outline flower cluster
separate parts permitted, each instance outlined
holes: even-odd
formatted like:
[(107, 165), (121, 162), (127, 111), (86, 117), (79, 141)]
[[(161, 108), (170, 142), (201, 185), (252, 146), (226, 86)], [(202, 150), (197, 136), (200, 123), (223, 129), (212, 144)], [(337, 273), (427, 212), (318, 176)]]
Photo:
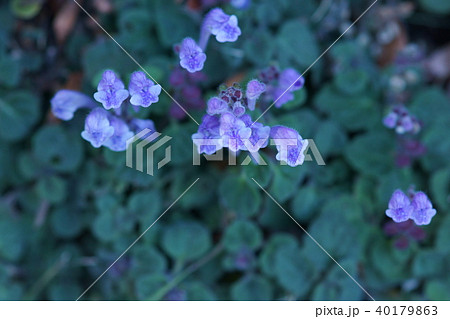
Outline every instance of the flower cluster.
[(417, 134), (421, 129), (421, 124), (415, 116), (411, 115), (406, 107), (402, 105), (395, 105), (387, 115), (383, 118), (383, 124), (387, 127), (395, 130), (397, 134), (403, 134), (408, 133)]
[(228, 15), (219, 8), (214, 8), (206, 15), (203, 21), (200, 34), (199, 44), (192, 38), (188, 37), (183, 40), (180, 45), (175, 46), (175, 50), (179, 55), (181, 68), (182, 67), (192, 73), (202, 70), (206, 59), (206, 54), (204, 53), (210, 36), (214, 35), (217, 41), (221, 43), (228, 42), (235, 42), (241, 34), (241, 31), (238, 25), (237, 17), (233, 15)]
[(436, 213), (436, 209), (433, 209), (432, 204), (426, 194), (420, 191), (419, 192), (409, 191), (409, 197), (401, 190), (397, 189), (393, 194), (389, 202), (388, 208), (386, 211), (387, 216), (393, 219), (394, 222), (399, 223), (404, 222), (410, 219), (414, 221), (418, 225), (428, 225)]
[(193, 134), (192, 139), (197, 146), (199, 154), (204, 153), (209, 155), (213, 154), (224, 147), (228, 148), (231, 152), (247, 151), (254, 153), (267, 146), (270, 138), (276, 146), (278, 151), (276, 159), (284, 162), (293, 167), (302, 164), (305, 158), (304, 153), (308, 145), (308, 141), (303, 139), (298, 132), (293, 129), (282, 126), (275, 126), (271, 128), (260, 123), (252, 121), (251, 116), (246, 113), (248, 109), (253, 111), (257, 99), (266, 90), (266, 86), (261, 82), (257, 80), (251, 80), (247, 85), (245, 95), (239, 84), (235, 83), (230, 87), (221, 86), (218, 95), (210, 99), (207, 104), (207, 113), (203, 118), (197, 133)]
[[(116, 74), (110, 70), (106, 70), (103, 74), (97, 88), (97, 92), (94, 93), (94, 98), (97, 102), (101, 103), (102, 107), (89, 97), (76, 91), (64, 90), (58, 91), (51, 101), (52, 113), (58, 118), (66, 121), (72, 119), (76, 110), (80, 108), (87, 108), (91, 110), (87, 116), (85, 122), (84, 129), (81, 134), (82, 138), (90, 142), (93, 147), (97, 148), (105, 146), (114, 151), (124, 151), (127, 146), (127, 141), (137, 133), (145, 129), (155, 130), (153, 121), (149, 120), (131, 118), (127, 115), (129, 107), (137, 108), (140, 107), (148, 107), (153, 103), (158, 102), (161, 87), (146, 77), (145, 73), (139, 71), (132, 74), (127, 91), (124, 84)], [(123, 103), (128, 100), (129, 103)], [(107, 111), (112, 109), (113, 112)]]
[(266, 84), (267, 88), (267, 92), (268, 96), (277, 108), (294, 99), (294, 92), (303, 88), (305, 81), (301, 74), (300, 74), (294, 69), (290, 68), (280, 71), (276, 66), (271, 66), (261, 71), (259, 77), (262, 82)]

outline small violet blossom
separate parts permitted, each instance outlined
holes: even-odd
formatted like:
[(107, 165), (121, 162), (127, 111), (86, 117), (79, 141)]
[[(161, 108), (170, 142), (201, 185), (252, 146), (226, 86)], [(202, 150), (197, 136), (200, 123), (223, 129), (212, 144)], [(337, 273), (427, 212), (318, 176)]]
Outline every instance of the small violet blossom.
[[(62, 90), (56, 93), (51, 102), (53, 114), (57, 117), (64, 120), (68, 120), (72, 119), (75, 111), (79, 108), (84, 107), (92, 109), (85, 119), (84, 129), (81, 134), (82, 138), (91, 143), (93, 147), (98, 148), (103, 145), (114, 151), (124, 151), (127, 147), (127, 141), (135, 135), (145, 129), (149, 129), (153, 132), (156, 131), (153, 121), (145, 119), (132, 118), (128, 111), (130, 104), (136, 107), (140, 106), (147, 107), (158, 101), (158, 97), (161, 91), (161, 87), (155, 84), (145, 76), (144, 72), (136, 72), (132, 74), (129, 86), (129, 91), (125, 89), (124, 85), (115, 73), (110, 70), (106, 70), (103, 74), (94, 97), (99, 102), (104, 106), (100, 107), (94, 100), (83, 94), (78, 92), (67, 90)], [(129, 98), (131, 92), (131, 97), (126, 104), (122, 103)], [(114, 109), (114, 112), (108, 112), (109, 109)]]
[(303, 164), (305, 157), (305, 151), (308, 145), (308, 140), (304, 140), (296, 130), (287, 127), (281, 126), (275, 126), (271, 128), (270, 135), (274, 142), (278, 151), (276, 158), (278, 160), (287, 163), (289, 166), (294, 167)]
[(393, 194), (389, 202), (388, 207), (386, 211), (386, 215), (392, 218), (394, 222), (400, 223), (410, 219), (413, 208), (411, 204), (410, 200), (407, 195), (404, 194), (404, 192), (398, 189)]
[(436, 214), (436, 210), (432, 206), (431, 202), (425, 193), (421, 192), (414, 192), (410, 189), (410, 198), (400, 190), (395, 190), (389, 202), (389, 206), (386, 211), (386, 215), (392, 218), (394, 222), (399, 223), (404, 222), (410, 219), (414, 221), (416, 225), (428, 225)]
[(104, 108), (108, 110), (112, 108), (116, 109), (120, 107), (124, 101), (128, 98), (129, 92), (125, 88), (124, 84), (114, 72), (110, 70), (106, 70), (103, 74), (101, 79), (98, 85), (97, 91), (94, 95), (94, 99), (102, 104)]
[(257, 80), (252, 80), (247, 84), (246, 95), (247, 99), (248, 107), (250, 110), (254, 110), (255, 108), (256, 101), (262, 93), (266, 91), (266, 85), (263, 83)]
[(249, 139), (252, 133), (251, 128), (247, 127), (245, 123), (241, 119), (237, 118), (234, 114), (230, 113), (223, 113), (220, 118), (220, 126), (219, 130), (220, 134), (223, 139), (223, 146), (228, 147), (232, 152), (236, 152), (240, 150), (246, 150), (245, 141)]
[(220, 121), (218, 117), (212, 116), (207, 114), (203, 116), (202, 121), (198, 129), (198, 132), (192, 135), (193, 142), (197, 145), (199, 154), (204, 153), (208, 155), (212, 155), (223, 147), (222, 139), (220, 133)]
[(418, 225), (428, 225), (431, 221), (431, 220), (436, 214), (436, 210), (432, 206), (431, 202), (425, 193), (418, 191), (414, 196), (412, 200), (413, 211), (411, 217), (412, 220)]
[(210, 115), (221, 114), (226, 112), (230, 110), (230, 109), (228, 105), (224, 100), (217, 97), (214, 97), (207, 101), (207, 113)]
[(214, 8), (207, 14), (204, 20), (202, 25), (199, 44), (202, 49), (205, 50), (209, 37), (211, 34), (215, 36), (217, 41), (221, 43), (226, 42), (235, 42), (240, 35), (241, 35), (241, 31), (238, 25), (238, 18), (234, 15), (227, 15), (222, 9), (218, 8)]
[(81, 134), (82, 138), (90, 142), (94, 148), (98, 148), (104, 144), (114, 133), (114, 127), (110, 123), (108, 116), (108, 112), (101, 108), (97, 107), (89, 113), (86, 119), (84, 129)]
[(114, 134), (103, 144), (112, 150), (117, 152), (126, 150), (127, 146), (127, 141), (135, 135), (129, 128), (127, 124), (121, 119), (115, 116), (110, 116), (110, 124), (114, 129)]
[(149, 107), (153, 103), (158, 102), (161, 91), (161, 85), (155, 85), (153, 81), (147, 78), (145, 73), (141, 71), (137, 71), (132, 74), (129, 85), (129, 91), (131, 96), (130, 101), (131, 104), (136, 106)]
[(97, 106), (94, 100), (86, 95), (76, 91), (68, 90), (59, 90), (51, 100), (51, 108), (54, 115), (58, 118), (62, 120), (67, 121), (72, 119), (76, 110), (83, 107), (88, 108), (92, 108)]
[(267, 86), (266, 90), (268, 95), (274, 102), (275, 107), (279, 108), (283, 105), (290, 101), (294, 100), (294, 92), (303, 88), (305, 83), (305, 79), (294, 69), (290, 68), (280, 71), (274, 66), (272, 66), (262, 71), (259, 77), (263, 83), (265, 83)]
[(417, 134), (421, 129), (421, 123), (417, 119), (417, 118), (410, 114), (409, 110), (405, 106), (401, 105), (395, 105), (388, 114), (384, 117), (383, 122), (384, 126), (388, 128), (395, 129), (397, 134), (403, 134), (408, 133)]
[(192, 73), (199, 71), (203, 69), (204, 62), (206, 61), (206, 55), (203, 51), (192, 38), (188, 37), (184, 39), (179, 47), (179, 51), (180, 63), (181, 67)]

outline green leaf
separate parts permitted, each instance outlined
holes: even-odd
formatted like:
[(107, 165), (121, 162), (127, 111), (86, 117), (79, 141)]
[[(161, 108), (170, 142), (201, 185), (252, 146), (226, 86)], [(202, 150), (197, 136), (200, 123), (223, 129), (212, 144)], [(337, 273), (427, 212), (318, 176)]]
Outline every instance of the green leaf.
[(219, 186), (219, 194), (224, 205), (229, 209), (244, 216), (252, 216), (256, 214), (261, 204), (261, 195), (255, 183), (251, 180), (242, 176), (229, 175), (223, 179)]
[(297, 239), (292, 235), (288, 234), (281, 233), (283, 234), (274, 234), (270, 239), (264, 246), (259, 258), (259, 262), (262, 270), (266, 275), (271, 276), (275, 276), (275, 267), (274, 269), (275, 261), (275, 257), (279, 249), (283, 247), (298, 247), (299, 243)]
[(26, 245), (25, 230), (22, 223), (18, 220), (15, 220), (10, 217), (11, 212), (8, 212), (6, 208), (0, 207), (0, 232), (2, 240), (0, 240), (0, 258), (3, 258), (8, 261), (18, 261), (25, 252)]
[(303, 252), (298, 247), (290, 246), (284, 246), (279, 249), (275, 256), (275, 272), (276, 278), (281, 286), (288, 291), (293, 294), (296, 298), (300, 299), (304, 298), (306, 293), (308, 292), (316, 274), (314, 267)]
[(444, 281), (440, 280), (433, 280), (425, 283), (425, 294), (428, 299), (434, 301), (448, 301), (450, 298), (450, 293), (448, 288), (449, 284), (449, 280)]
[(343, 93), (349, 95), (355, 95), (361, 93), (365, 91), (369, 83), (369, 75), (362, 70), (349, 70), (337, 74), (334, 80), (334, 84), (337, 89)]
[(374, 99), (369, 94), (348, 96), (338, 92), (335, 88), (330, 85), (325, 85), (314, 98), (314, 104), (322, 111), (329, 115), (332, 119), (336, 121), (343, 127), (351, 131), (355, 131), (363, 129), (373, 128), (377, 125), (381, 127), (381, 114)]
[(59, 203), (65, 200), (67, 193), (67, 182), (63, 179), (57, 176), (46, 176), (43, 178), (39, 179), (36, 186), (38, 195), (43, 199), (47, 200), (51, 203)]
[(243, 248), (248, 248), (254, 250), (258, 249), (262, 243), (262, 233), (258, 226), (253, 223), (249, 221), (241, 220), (237, 220), (227, 228), (224, 235), (223, 242), (225, 249), (230, 252), (237, 252)]
[(450, 252), (450, 232), (448, 231), (450, 228), (450, 216), (446, 216), (442, 222), (440, 224), (439, 230), (437, 231), (436, 242), (436, 250), (442, 253), (444, 253), (449, 254)]
[(32, 137), (32, 146), (35, 159), (45, 166), (60, 172), (70, 172), (76, 170), (81, 163), (83, 158), (81, 137), (77, 134), (76, 135), (65, 131), (61, 126), (51, 125), (53, 126), (44, 126)]
[(269, 281), (263, 277), (256, 275), (251, 275), (245, 277), (241, 279), (237, 282), (231, 287), (231, 292), (232, 300), (241, 301), (257, 301), (272, 300), (273, 296), (273, 292), (272, 287)]
[(444, 255), (432, 250), (421, 250), (415, 257), (413, 264), (413, 274), (418, 277), (428, 279), (432, 277), (436, 277), (442, 275), (446, 273), (445, 264), (445, 260)]
[(182, 221), (170, 225), (166, 228), (163, 234), (161, 243), (164, 250), (174, 259), (184, 262), (197, 259), (206, 253), (211, 248), (211, 237), (208, 229), (196, 222), (190, 221)]
[(21, 77), (21, 61), (9, 56), (0, 54), (0, 68), (2, 71), (0, 74), (0, 85), (8, 88), (12, 88), (18, 85)]
[(190, 301), (213, 301), (217, 300), (217, 298), (214, 293), (214, 292), (210, 290), (207, 286), (200, 282), (194, 281), (196, 282), (191, 282), (184, 285), (183, 286), (187, 294), (187, 299)]
[(316, 212), (316, 208), (318, 207), (320, 198), (318, 192), (317, 188), (313, 186), (308, 186), (304, 187), (300, 187), (297, 191), (293, 199), (291, 207), (292, 212), (294, 217), (298, 218), (298, 221), (301, 222), (309, 221)]
[(44, 2), (41, 0), (11, 0), (10, 5), (11, 3), (11, 9), (14, 15), (22, 19), (30, 19), (34, 17), (38, 14), (41, 9)]
[(278, 41), (278, 52), (281, 52), (297, 64), (298, 67), (303, 68), (309, 67), (319, 55), (319, 48), (314, 35), (306, 24), (301, 22), (298, 20), (292, 20), (284, 23), (277, 37)]
[(364, 174), (374, 176), (379, 176), (385, 174), (391, 170), (393, 166), (393, 160), (394, 140), (389, 134), (380, 132), (371, 132), (363, 135), (360, 135), (353, 139), (351, 143), (347, 145), (345, 152), (345, 156), (350, 165), (361, 173)]
[(141, 274), (147, 274), (149, 273), (154, 274), (159, 273), (163, 274), (167, 268), (167, 261), (165, 257), (154, 247), (149, 247), (145, 245), (140, 245), (140, 246), (133, 248), (132, 254), (133, 256), (133, 269), (136, 273)]
[(277, 166), (274, 166), (274, 175), (272, 183), (269, 189), (269, 193), (279, 202), (283, 202), (289, 199), (295, 194), (298, 189), (299, 185), (306, 176), (307, 170), (305, 166), (300, 166), (293, 168), (286, 165), (281, 165)]
[(37, 97), (26, 91), (16, 91), (4, 95), (0, 101), (0, 138), (9, 141), (16, 141), (26, 136), (32, 127), (37, 121), (39, 117), (39, 106)]
[(272, 57), (274, 50), (273, 41), (275, 40), (268, 33), (264, 32), (257, 32), (250, 35), (246, 40), (244, 44), (244, 48), (245, 56), (253, 63), (258, 66), (263, 66), (267, 65), (270, 61)]
[(420, 3), (423, 8), (428, 11), (435, 14), (440, 14), (444, 15), (450, 13), (450, 2), (443, 0), (419, 0)]
[[(323, 301), (327, 300), (332, 301), (338, 301), (361, 300), (363, 293), (361, 289), (338, 265), (334, 265), (331, 270), (327, 275), (314, 290), (312, 298), (314, 300)], [(353, 260), (344, 260), (340, 261), (340, 265), (357, 280), (360, 281), (357, 277), (357, 263)]]
[(57, 236), (61, 238), (73, 238), (79, 235), (83, 229), (84, 225), (83, 220), (81, 214), (72, 207), (68, 206), (69, 207), (59, 208), (52, 212), (50, 220), (53, 233)]
[(433, 174), (431, 179), (430, 186), (433, 197), (437, 205), (442, 209), (448, 211), (450, 208), (450, 168), (446, 168), (438, 171)]
[(130, 214), (136, 216), (140, 222), (142, 230), (144, 230), (152, 224), (163, 212), (161, 194), (160, 192), (153, 190), (149, 190), (145, 191), (138, 191), (133, 193), (130, 197), (127, 204), (127, 209)]
[(162, 274), (148, 274), (138, 278), (135, 282), (135, 290), (138, 300), (146, 300), (152, 296), (156, 292), (166, 284), (167, 282), (166, 276)]
[(347, 142), (347, 137), (344, 130), (336, 123), (332, 121), (328, 120), (327, 121), (321, 122), (314, 137), (314, 141), (322, 157), (324, 158), (330, 155), (337, 155), (343, 153), (344, 148)]

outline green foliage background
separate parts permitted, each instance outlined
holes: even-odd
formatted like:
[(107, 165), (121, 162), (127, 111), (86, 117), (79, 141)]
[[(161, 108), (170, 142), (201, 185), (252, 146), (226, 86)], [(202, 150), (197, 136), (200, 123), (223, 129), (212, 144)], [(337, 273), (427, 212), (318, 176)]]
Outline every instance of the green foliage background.
[[(162, 93), (160, 102), (139, 116), (152, 118), (161, 132), (172, 137), (172, 162), (152, 177), (126, 167), (124, 154), (93, 148), (80, 137), (85, 114), (80, 111), (72, 122), (57, 122), (49, 112), (49, 100), (58, 89), (76, 84), (80, 90), (91, 96), (103, 68), (113, 68), (125, 79), (139, 67), (80, 10), (68, 35), (61, 43), (53, 25), (61, 9), (61, 2), (13, 0), (0, 6), (0, 300), (75, 300), (198, 177), (199, 181), (82, 297), (91, 300), (364, 300), (369, 298), (251, 179), (255, 178), (376, 300), (450, 300), (450, 141), (450, 103), (443, 82), (428, 80), (424, 74), (409, 91), (408, 107), (425, 125), (420, 137), (428, 152), (409, 167), (397, 168), (394, 159), (397, 148), (396, 134), (381, 125), (387, 106), (385, 96), (395, 65), (380, 67), (370, 45), (364, 44), (362, 35), (374, 39), (374, 15), (367, 15), (306, 74), (306, 85), (293, 102), (280, 109), (270, 111), (265, 123), (296, 127), (304, 138), (313, 138), (327, 165), (318, 167), (313, 161), (293, 169), (275, 164), (272, 154), (262, 154), (270, 165), (225, 167), (224, 163), (202, 162), (202, 166), (192, 166), (191, 136), (198, 128), (188, 117), (180, 122), (169, 116), (170, 99)], [(225, 12), (236, 14), (243, 34), (236, 43), (219, 44), (210, 40), (205, 68), (208, 80), (202, 84), (205, 97), (213, 94), (219, 84), (243, 71), (246, 80), (271, 63), (304, 71), (342, 32), (339, 20), (324, 30), (325, 20), (316, 18), (321, 0), (255, 0), (245, 12), (224, 4)], [(178, 62), (171, 48), (185, 36), (197, 37), (203, 11), (188, 10), (185, 3), (165, 0), (114, 0), (110, 11), (103, 12), (91, 4), (85, 6), (107, 31), (171, 93), (168, 76)], [(428, 193), (438, 212), (426, 230), (426, 240), (399, 251), (382, 229), (388, 220), (384, 213), (390, 196), (396, 188), (406, 189), (412, 184)], [(449, 1), (419, 0), (411, 17), (399, 20), (408, 32), (418, 35), (410, 40), (425, 43), (429, 51), (449, 40), (426, 36), (448, 30)], [(371, 2), (344, 0), (356, 18)], [(191, 112), (199, 122), (205, 110), (195, 110)]]

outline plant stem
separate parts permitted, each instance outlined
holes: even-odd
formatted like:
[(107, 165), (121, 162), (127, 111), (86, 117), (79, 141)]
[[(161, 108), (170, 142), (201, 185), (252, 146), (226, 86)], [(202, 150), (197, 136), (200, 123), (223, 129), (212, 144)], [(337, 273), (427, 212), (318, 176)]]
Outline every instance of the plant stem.
[(148, 300), (161, 300), (167, 293), (190, 275), (196, 271), (215, 257), (222, 252), (223, 248), (222, 244), (218, 244), (218, 245), (202, 258), (196, 262), (192, 264), (175, 276), (172, 280), (162, 287), (152, 295)]

